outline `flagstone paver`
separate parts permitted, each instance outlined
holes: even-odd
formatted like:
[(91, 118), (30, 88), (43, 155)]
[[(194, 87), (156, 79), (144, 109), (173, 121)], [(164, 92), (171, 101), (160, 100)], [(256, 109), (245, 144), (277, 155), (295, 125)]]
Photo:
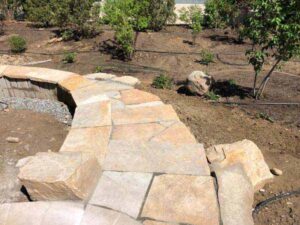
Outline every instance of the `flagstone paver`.
[(214, 188), (213, 178), (208, 176), (195, 176), (173, 175), (161, 175), (159, 176), (155, 176), (142, 212), (142, 217), (149, 218), (161, 221), (182, 223), (186, 223), (196, 225), (219, 225), (219, 214), (216, 194)]
[(91, 205), (88, 205), (84, 214), (82, 221), (80, 225), (142, 225), (141, 223), (126, 215), (115, 211), (95, 206)]
[(76, 109), (75, 115), (73, 119), (72, 126), (74, 128), (86, 128), (91, 127), (110, 126), (111, 124), (111, 105), (110, 101), (101, 101), (103, 102), (99, 102), (88, 104), (78, 106)]
[(209, 170), (203, 146), (199, 144), (193, 145), (187, 145), (177, 148), (171, 145), (161, 143), (151, 142), (146, 143), (142, 142), (116, 141), (112, 140), (109, 145), (109, 149), (103, 166), (104, 171), (105, 170), (131, 172), (147, 172), (180, 174), (203, 175), (209, 175)]
[(60, 86), (64, 89), (71, 92), (72, 91), (94, 84), (95, 82), (88, 80), (83, 77), (79, 75), (77, 76), (73, 76), (67, 79), (63, 80), (59, 82), (59, 86)]
[(122, 76), (120, 77), (116, 77), (111, 80), (117, 82), (118, 82), (132, 86), (136, 86), (134, 85), (140, 84), (140, 83), (139, 79), (136, 78), (131, 76)]
[(83, 76), (88, 79), (103, 81), (104, 80), (111, 80), (111, 79), (116, 77), (116, 75), (105, 73), (92, 73), (94, 74), (90, 74)]
[(143, 223), (143, 225), (180, 225), (176, 223), (168, 223), (156, 221), (150, 220), (145, 220)]
[(179, 121), (179, 119), (176, 113), (171, 105), (161, 105), (163, 106), (143, 107), (129, 109), (119, 110), (114, 111), (112, 114), (113, 123), (116, 125), (128, 124), (143, 123), (147, 123), (165, 121)]
[(111, 132), (111, 126), (106, 126), (104, 127), (99, 127), (71, 129), (64, 142), (60, 150), (60, 152), (68, 151), (73, 152), (86, 152), (94, 154), (98, 161), (101, 166), (106, 155), (108, 147), (109, 140)]
[(131, 89), (133, 90), (129, 90), (121, 91), (121, 100), (127, 105), (131, 105), (144, 103), (149, 102), (161, 101), (159, 97), (150, 93), (146, 92), (136, 89)]
[(148, 124), (133, 124), (125, 125), (115, 126), (112, 134), (112, 140), (119, 140), (138, 141), (149, 141), (154, 135), (158, 134), (167, 128), (157, 123), (150, 123)]
[(120, 172), (108, 172), (104, 172), (99, 182), (89, 203), (95, 205), (103, 206), (109, 208), (122, 212), (132, 217), (137, 218), (152, 177), (152, 174), (148, 173)]

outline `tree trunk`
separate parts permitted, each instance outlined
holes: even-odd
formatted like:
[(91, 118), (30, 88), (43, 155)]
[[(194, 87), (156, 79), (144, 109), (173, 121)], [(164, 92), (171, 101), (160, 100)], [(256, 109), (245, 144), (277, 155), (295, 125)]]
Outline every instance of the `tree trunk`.
[(255, 72), (255, 76), (253, 86), (253, 97), (257, 96), (256, 95), (256, 86), (257, 82), (258, 72)]

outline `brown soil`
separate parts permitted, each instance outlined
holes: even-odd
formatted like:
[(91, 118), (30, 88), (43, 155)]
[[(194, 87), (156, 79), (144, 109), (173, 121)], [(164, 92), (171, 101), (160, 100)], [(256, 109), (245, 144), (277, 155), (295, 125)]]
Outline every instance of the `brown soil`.
[[(246, 138), (255, 142), (261, 149), (270, 168), (277, 167), (283, 171), (283, 175), (275, 178), (273, 183), (265, 186), (265, 192), (255, 194), (255, 204), (278, 193), (300, 189), (300, 106), (259, 106), (255, 105), (245, 106), (228, 106), (208, 102), (202, 98), (178, 94), (177, 89), (181, 86), (175, 86), (175, 90), (158, 90), (150, 87), (153, 78), (161, 73), (166, 73), (179, 83), (185, 80), (188, 74), (195, 70), (201, 70), (213, 75), (220, 85), (223, 80), (233, 79), (237, 86), (233, 93), (228, 93), (226, 87), (222, 94), (221, 101), (235, 101), (251, 103), (252, 99), (246, 96), (243, 100), (244, 91), (252, 87), (253, 77), (252, 69), (248, 64), (243, 52), (249, 47), (249, 43), (239, 44), (235, 43), (235, 36), (231, 31), (213, 30), (204, 30), (197, 41), (198, 45), (194, 47), (189, 44), (191, 38), (190, 31), (183, 27), (169, 27), (164, 31), (156, 33), (139, 33), (136, 45), (137, 50), (131, 62), (125, 62), (114, 58), (110, 42), (113, 38), (113, 32), (106, 30), (100, 35), (95, 38), (77, 42), (73, 41), (48, 44), (49, 40), (55, 36), (51, 30), (34, 30), (25, 24), (15, 23), (10, 25), (6, 35), (17, 33), (23, 36), (28, 40), (29, 46), (27, 53), (22, 56), (30, 56), (33, 61), (52, 59), (52, 61), (38, 66), (60, 69), (85, 74), (94, 72), (96, 66), (101, 65), (104, 72), (112, 72), (119, 75), (124, 74), (138, 77), (143, 83), (141, 88), (159, 95), (164, 101), (173, 105), (182, 120), (189, 126), (199, 142), (204, 143), (206, 147), (215, 144), (234, 142)], [(280, 71), (274, 74), (266, 89), (265, 93), (261, 102), (300, 102), (300, 67), (299, 58), (284, 64)], [(300, 224), (300, 213), (299, 196), (294, 196), (268, 206), (260, 211), (255, 220), (256, 225), (268, 225), (272, 224), (289, 225)], [(208, 49), (218, 56), (212, 64), (207, 66), (199, 64), (200, 56), (191, 52), (199, 52), (203, 49)], [(73, 64), (62, 64), (63, 51), (77, 51), (77, 61)], [(0, 49), (7, 50), (8, 46), (4, 36), (0, 40)], [(273, 123), (258, 117), (262, 113), (274, 119)], [(170, 54), (169, 52), (188, 52), (191, 54)], [(269, 61), (266, 70), (273, 62)], [(158, 53), (157, 51), (166, 51), (166, 53)], [(50, 54), (40, 55), (41, 52)]]
[[(38, 152), (43, 152), (52, 151), (57, 152), (61, 146), (68, 132), (68, 128), (65, 124), (60, 123), (53, 117), (49, 115), (37, 113), (25, 110), (9, 110), (9, 112), (0, 111), (0, 119), (1, 123), (0, 130), (0, 178), (1, 182), (0, 199), (0, 203), (8, 202), (27, 201), (26, 197), (20, 190), (20, 185), (17, 179), (18, 170), (15, 166), (19, 159), (29, 156), (34, 155)], [(14, 137), (19, 138), (20, 142), (18, 143), (8, 143), (6, 140), (7, 137)]]

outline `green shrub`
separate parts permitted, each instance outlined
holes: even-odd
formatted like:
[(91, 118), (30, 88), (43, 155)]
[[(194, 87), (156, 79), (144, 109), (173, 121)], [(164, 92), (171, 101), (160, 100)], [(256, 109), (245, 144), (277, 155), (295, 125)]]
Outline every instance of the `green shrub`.
[(196, 6), (191, 6), (187, 8), (182, 8), (180, 11), (180, 20), (187, 23), (190, 27), (192, 30), (192, 34), (193, 42), (194, 46), (196, 43), (196, 39), (198, 35), (202, 30), (203, 16), (202, 9), (199, 7), (195, 5)]
[(217, 95), (214, 91), (209, 91), (209, 92), (205, 94), (205, 97), (210, 100), (214, 101), (218, 101), (220, 97), (221, 96)]
[(65, 63), (74, 63), (76, 59), (76, 54), (72, 52), (68, 52), (70, 53), (65, 53), (64, 57), (62, 61)]
[(173, 82), (171, 78), (166, 75), (162, 74), (154, 78), (152, 85), (154, 87), (158, 89), (170, 89), (172, 88), (172, 84)]
[(97, 66), (95, 69), (95, 73), (101, 73), (103, 71), (103, 67), (101, 66)]
[(74, 32), (72, 30), (68, 29), (66, 30), (61, 33), (61, 38), (62, 36), (63, 41), (68, 41), (73, 39), (74, 37)]
[(51, 5), (49, 0), (27, 0), (25, 4), (25, 8), (26, 16), (29, 21), (35, 22), (43, 26), (47, 27), (55, 24), (53, 20), (55, 16), (53, 15)]
[(215, 58), (214, 54), (212, 53), (208, 50), (202, 50), (200, 54), (201, 56), (201, 58), (200, 63), (203, 64), (207, 65), (213, 62), (214, 62), (214, 58)]
[(25, 51), (26, 49), (26, 41), (23, 37), (16, 35), (14, 36), (12, 36), (9, 40), (10, 48), (13, 53), (21, 53)]

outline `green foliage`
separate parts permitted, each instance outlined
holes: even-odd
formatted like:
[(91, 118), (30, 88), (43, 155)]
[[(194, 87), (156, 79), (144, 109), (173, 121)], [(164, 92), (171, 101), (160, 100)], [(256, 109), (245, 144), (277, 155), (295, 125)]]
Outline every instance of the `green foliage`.
[(205, 97), (210, 100), (214, 101), (218, 101), (220, 97), (221, 96), (217, 95), (214, 91), (209, 91), (209, 92), (205, 94)]
[(26, 15), (28, 20), (34, 22), (38, 23), (46, 27), (54, 24), (53, 17), (54, 19), (52, 12), (51, 5), (49, 4), (49, 0), (27, 0), (25, 6)]
[(132, 27), (128, 22), (124, 22), (124, 24), (116, 27), (115, 30), (115, 39), (118, 45), (119, 50), (120, 50), (125, 58), (126, 59), (131, 59), (134, 51), (134, 32)]
[(97, 66), (95, 69), (95, 73), (101, 73), (103, 71), (103, 67), (101, 66)]
[(173, 80), (171, 78), (164, 74), (162, 74), (154, 78), (152, 85), (154, 87), (158, 89), (171, 89), (172, 87)]
[(68, 52), (70, 53), (65, 53), (64, 57), (62, 61), (64, 61), (62, 62), (66, 64), (69, 63), (74, 63), (76, 59), (76, 54), (72, 52)]
[[(247, 25), (244, 29), (242, 35), (252, 41), (252, 49), (247, 50), (246, 54), (249, 58), (249, 62), (253, 67), (255, 72), (255, 76), (253, 88), (253, 93), (257, 99), (263, 92), (265, 87), (273, 72), (282, 61), (287, 61), (296, 56), (300, 56), (300, 2), (297, 0), (256, 0), (251, 5), (251, 12), (252, 12), (247, 20)], [(257, 77), (261, 72), (268, 57), (273, 58), (275, 62), (271, 69), (265, 77), (256, 92), (256, 83)]]
[(12, 36), (9, 40), (10, 48), (13, 53), (21, 53), (25, 51), (26, 49), (26, 40), (22, 37), (18, 35), (14, 35), (16, 36)]
[(273, 118), (266, 113), (260, 112), (262, 113), (259, 113), (255, 116), (258, 118), (266, 120), (272, 123), (274, 123), (275, 122)]
[(182, 8), (180, 11), (180, 20), (187, 23), (190, 27), (192, 29), (193, 43), (194, 44), (196, 43), (196, 39), (198, 35), (202, 30), (203, 17), (203, 13), (201, 8), (195, 5), (196, 6), (191, 6), (187, 8)]
[(203, 64), (207, 65), (213, 62), (214, 62), (215, 55), (211, 52), (208, 50), (202, 50), (200, 54), (201, 58), (200, 63)]
[(73, 39), (74, 38), (74, 34), (73, 30), (68, 29), (66, 30), (61, 33), (61, 38), (62, 36), (63, 41), (68, 41)]

